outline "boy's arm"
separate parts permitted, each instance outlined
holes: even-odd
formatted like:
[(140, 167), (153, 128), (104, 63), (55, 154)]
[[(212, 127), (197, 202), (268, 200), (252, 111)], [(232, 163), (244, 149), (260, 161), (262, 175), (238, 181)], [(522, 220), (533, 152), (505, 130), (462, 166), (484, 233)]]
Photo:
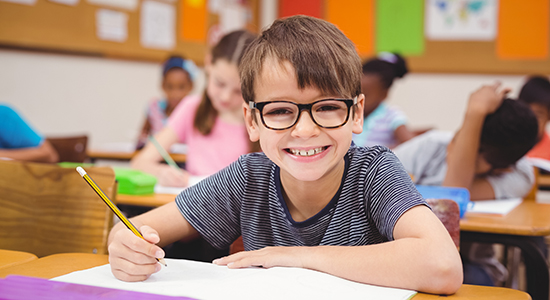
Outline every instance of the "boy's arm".
[(135, 227), (139, 229), (146, 240), (142, 239), (126, 228), (122, 222), (118, 222), (112, 229), (109, 235), (108, 243), (109, 260), (113, 274), (117, 278), (124, 281), (141, 281), (146, 279), (152, 274), (161, 269), (156, 259), (164, 257), (164, 252), (160, 247), (167, 245), (183, 238), (189, 238), (197, 236), (198, 232), (189, 224), (181, 214), (174, 201), (165, 205), (131, 219), (130, 220)]
[[(130, 162), (131, 167), (151, 174), (157, 177), (159, 184), (166, 186), (171, 186), (184, 187), (188, 185), (188, 173), (184, 170), (177, 170), (166, 164), (160, 162), (164, 160), (155, 147), (151, 142), (147, 142), (145, 146)], [(168, 126), (166, 126), (154, 137), (164, 149), (168, 149), (179, 140), (175, 131)]]
[(214, 261), (214, 263), (234, 268), (257, 266), (269, 267), (278, 266), (301, 267), (320, 271), (351, 280), (364, 283), (409, 289), (430, 293), (445, 294), (452, 294), (461, 286), (463, 277), (461, 261), (458, 251), (445, 228), (436, 216), (426, 206), (416, 206), (404, 213), (397, 222), (394, 228), (394, 241), (372, 245), (362, 246), (275, 247), (268, 247), (260, 250), (240, 252)]
[(472, 200), (487, 199), (491, 199), (495, 197), (492, 187), (486, 179), (482, 178), (475, 178), (476, 172), (476, 167), (479, 154), (480, 141), (482, 129), (485, 118), (488, 114), (493, 113), (500, 105), (505, 95), (509, 90), (505, 89), (499, 92), (499, 84), (495, 84), (490, 86), (484, 86), (471, 94), (462, 126), (456, 134), (448, 149), (447, 158), (448, 169), (444, 180), (441, 186), (460, 187), (468, 188)]

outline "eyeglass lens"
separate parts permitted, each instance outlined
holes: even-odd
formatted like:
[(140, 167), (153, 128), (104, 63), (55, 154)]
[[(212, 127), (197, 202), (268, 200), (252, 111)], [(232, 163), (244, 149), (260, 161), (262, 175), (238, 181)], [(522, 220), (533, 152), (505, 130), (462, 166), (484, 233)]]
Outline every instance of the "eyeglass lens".
[[(345, 102), (336, 100), (325, 100), (315, 103), (311, 108), (311, 116), (318, 125), (325, 127), (334, 127), (342, 125), (346, 120), (348, 113), (348, 107)], [(296, 104), (287, 102), (272, 102), (264, 106), (262, 112), (263, 119), (266, 126), (279, 129), (286, 128), (293, 125), (300, 116), (300, 112), (298, 107)]]

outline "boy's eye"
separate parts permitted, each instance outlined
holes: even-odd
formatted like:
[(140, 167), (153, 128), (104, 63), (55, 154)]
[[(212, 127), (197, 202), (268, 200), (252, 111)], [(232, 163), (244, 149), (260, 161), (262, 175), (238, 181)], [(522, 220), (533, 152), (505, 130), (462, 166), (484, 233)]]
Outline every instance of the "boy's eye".
[(345, 108), (341, 105), (335, 104), (323, 104), (319, 106), (314, 108), (314, 111), (317, 112), (333, 112), (344, 109)]
[(277, 108), (266, 110), (264, 110), (263, 114), (266, 115), (271, 115), (273, 116), (278, 115), (293, 114), (293, 112), (291, 109), (287, 108), (284, 108), (280, 107), (282, 108)]

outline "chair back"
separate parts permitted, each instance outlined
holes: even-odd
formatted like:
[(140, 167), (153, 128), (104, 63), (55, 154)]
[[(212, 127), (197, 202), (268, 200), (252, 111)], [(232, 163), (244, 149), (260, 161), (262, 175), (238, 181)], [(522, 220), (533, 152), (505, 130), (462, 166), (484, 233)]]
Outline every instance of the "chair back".
[(451, 237), (457, 248), (459, 248), (460, 242), (460, 213), (458, 204), (454, 200), (446, 199), (426, 199), (426, 201), (430, 206), (435, 215), (439, 218), (449, 233)]
[(57, 152), (59, 156), (59, 162), (84, 162), (87, 158), (86, 150), (87, 148), (88, 137), (85, 135), (78, 136), (56, 137), (49, 137), (46, 139), (50, 142)]
[[(57, 253), (77, 252), (107, 254), (107, 238), (113, 222), (113, 215), (108, 207), (74, 168), (63, 168), (57, 165), (15, 161), (0, 161), (0, 249), (4, 249), (30, 252), (40, 257)], [(114, 171), (108, 167), (90, 167), (85, 170), (107, 196), (114, 200), (116, 191)]]

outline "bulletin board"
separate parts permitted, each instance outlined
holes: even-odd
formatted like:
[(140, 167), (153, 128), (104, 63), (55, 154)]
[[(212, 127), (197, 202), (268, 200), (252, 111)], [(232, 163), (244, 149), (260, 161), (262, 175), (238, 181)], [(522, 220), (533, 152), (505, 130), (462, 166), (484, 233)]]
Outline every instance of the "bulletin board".
[[(152, 61), (162, 61), (170, 55), (178, 54), (194, 60), (197, 64), (201, 65), (208, 47), (208, 38), (201, 40), (185, 40), (182, 36), (181, 15), (184, 1), (206, 5), (207, 0), (166, 0), (157, 2), (174, 5), (176, 14), (175, 43), (173, 49), (165, 49), (144, 47), (140, 39), (140, 11), (143, 0), (138, 0), (136, 9), (122, 9), (103, 6), (91, 3), (86, 0), (78, 0), (76, 5), (66, 5), (47, 0), (37, 0), (33, 5), (26, 5), (0, 1), (0, 47), (4, 47), (77, 54), (116, 58)], [(97, 12), (100, 8), (125, 14), (127, 18), (127, 37), (123, 42), (98, 39), (96, 24)], [(258, 0), (242, 1), (248, 5), (250, 13), (245, 27), (254, 32), (258, 31)], [(207, 30), (219, 22), (219, 16), (204, 9), (206, 25)]]
[[(367, 59), (383, 51), (401, 53), (406, 59), (410, 70), (414, 72), (445, 73), (525, 74), (550, 74), (550, 1), (545, 0), (518, 1), (514, 0), (324, 0), (279, 0), (279, 18), (297, 14), (304, 14), (322, 18), (336, 25), (354, 42), (361, 57)], [(431, 6), (441, 6), (438, 13), (457, 24), (469, 20), (487, 21), (482, 18), (483, 8), (488, 12), (492, 5), (494, 32), (490, 37), (484, 37), (476, 28), (463, 31), (467, 33), (460, 37), (440, 36), (436, 39), (428, 33), (429, 24), (429, 16), (434, 16)], [(452, 5), (463, 6), (461, 11), (452, 10)], [(455, 33), (460, 33), (459, 26)]]

